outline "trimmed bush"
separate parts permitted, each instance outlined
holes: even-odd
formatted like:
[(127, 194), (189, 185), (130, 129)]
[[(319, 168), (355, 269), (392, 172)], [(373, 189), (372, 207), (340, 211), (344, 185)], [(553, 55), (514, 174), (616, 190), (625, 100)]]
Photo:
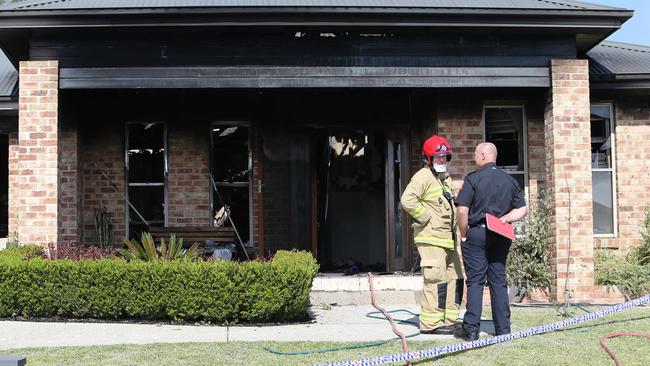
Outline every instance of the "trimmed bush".
[(30, 245), (26, 245), (0, 250), (0, 259), (12, 259), (23, 260), (40, 257), (43, 253), (43, 249), (39, 246), (31, 244)]
[(34, 259), (29, 261), (8, 257), (0, 258), (0, 317), (51, 317), (115, 319), (119, 318), (164, 319), (226, 323), (286, 321), (305, 319), (309, 293), (318, 266), (311, 254), (304, 252), (278, 252), (271, 262), (195, 262), (181, 261), (127, 262), (118, 259), (84, 260), (79, 261)]
[(618, 256), (611, 251), (605, 249), (597, 250), (595, 257), (595, 281), (597, 285), (617, 286), (625, 295), (635, 298), (650, 293), (650, 212), (647, 208), (644, 223), (640, 230), (642, 238), (641, 245), (633, 249), (626, 256)]

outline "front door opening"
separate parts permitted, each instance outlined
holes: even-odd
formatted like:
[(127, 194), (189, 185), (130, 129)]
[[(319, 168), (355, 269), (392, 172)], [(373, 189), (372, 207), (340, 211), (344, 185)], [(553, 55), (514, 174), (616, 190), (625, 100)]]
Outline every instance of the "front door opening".
[(385, 137), (380, 133), (349, 130), (330, 132), (319, 139), (317, 149), (322, 153), (316, 157), (318, 189), (318, 257), (322, 270), (349, 270), (353, 265), (364, 271), (384, 271), (386, 267), (385, 194)]

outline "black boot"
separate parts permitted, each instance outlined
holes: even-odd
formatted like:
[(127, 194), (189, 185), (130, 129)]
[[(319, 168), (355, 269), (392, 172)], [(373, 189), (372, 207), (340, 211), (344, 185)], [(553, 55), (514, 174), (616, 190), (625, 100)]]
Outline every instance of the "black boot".
[(464, 327), (460, 326), (454, 332), (454, 338), (462, 339), (463, 340), (468, 342), (478, 340), (479, 338), (479, 330), (470, 332), (466, 330), (465, 329)]

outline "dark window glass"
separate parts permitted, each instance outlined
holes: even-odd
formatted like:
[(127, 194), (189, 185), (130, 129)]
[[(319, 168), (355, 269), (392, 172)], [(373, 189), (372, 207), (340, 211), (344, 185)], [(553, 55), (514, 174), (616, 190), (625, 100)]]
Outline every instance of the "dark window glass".
[(126, 150), (127, 148), (127, 160), (128, 199), (138, 213), (131, 207), (128, 208), (129, 226), (129, 236), (139, 238), (142, 231), (149, 231), (143, 219), (151, 226), (165, 226), (166, 205), (165, 196), (165, 126), (161, 123), (128, 123)]
[(523, 108), (501, 107), (491, 107), (485, 109), (485, 119), (486, 141), (494, 143), (498, 150), (497, 165), (503, 169), (513, 171), (524, 171), (524, 143), (523, 139), (524, 135), (523, 126)]
[(612, 168), (611, 159), (611, 126), (609, 106), (593, 106), (591, 109), (591, 142), (592, 168)]
[(129, 174), (128, 178), (130, 183), (155, 182), (164, 183), (164, 125), (160, 123), (152, 123), (150, 124), (129, 124), (128, 139), (128, 152)]

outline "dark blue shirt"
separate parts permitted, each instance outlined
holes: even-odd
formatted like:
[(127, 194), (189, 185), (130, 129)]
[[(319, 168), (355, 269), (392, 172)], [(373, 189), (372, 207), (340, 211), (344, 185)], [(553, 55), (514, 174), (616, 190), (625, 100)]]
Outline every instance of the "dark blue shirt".
[(468, 225), (472, 226), (485, 223), (485, 213), (491, 214), (497, 217), (501, 217), (516, 208), (520, 208), (526, 205), (524, 196), (516, 180), (493, 163), (487, 163), (478, 170), (466, 176), (462, 188), (457, 197), (455, 202), (457, 206), (464, 206), (469, 208), (469, 216)]

